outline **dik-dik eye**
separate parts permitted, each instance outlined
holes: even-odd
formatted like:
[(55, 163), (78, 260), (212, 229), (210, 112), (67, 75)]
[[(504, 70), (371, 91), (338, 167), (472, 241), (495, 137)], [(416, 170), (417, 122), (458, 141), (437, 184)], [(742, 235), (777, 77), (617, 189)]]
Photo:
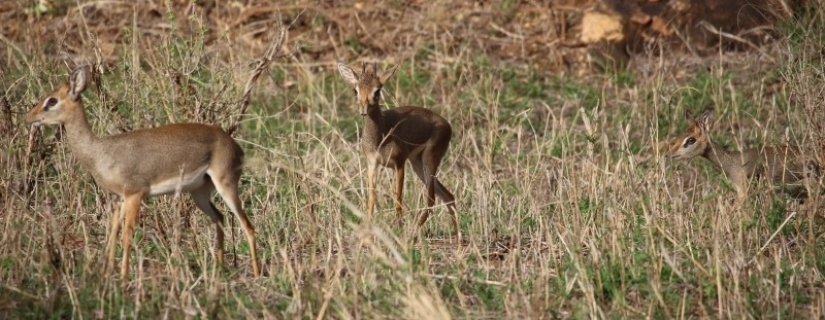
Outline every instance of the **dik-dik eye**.
[(373, 93), (373, 100), (377, 102), (380, 98), (381, 87), (378, 88), (377, 87)]
[(58, 100), (57, 99), (53, 97), (48, 97), (44, 103), (43, 109), (44, 111), (48, 111), (57, 104)]
[(696, 143), (696, 139), (693, 137), (688, 137), (684, 142), (683, 147), (688, 147)]

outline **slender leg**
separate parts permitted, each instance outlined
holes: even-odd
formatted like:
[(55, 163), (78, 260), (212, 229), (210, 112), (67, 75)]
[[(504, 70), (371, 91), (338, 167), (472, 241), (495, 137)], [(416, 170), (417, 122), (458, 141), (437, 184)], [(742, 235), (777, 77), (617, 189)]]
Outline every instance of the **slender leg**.
[(367, 219), (369, 223), (372, 223), (372, 219), (374, 211), (375, 203), (375, 173), (377, 169), (377, 162), (374, 160), (370, 160), (368, 166), (367, 176), (368, 190), (368, 201), (367, 205), (368, 209), (368, 214)]
[[(455, 203), (454, 196), (435, 178), (435, 190), (437, 195), (447, 204), (448, 210), (451, 214), (453, 229), (453, 234), (455, 237), (458, 244), (462, 244), (462, 240), (460, 230), (458, 224), (459, 223)], [(449, 198), (451, 200), (445, 200), (445, 198)]]
[(242, 208), (242, 203), (239, 198), (237, 188), (239, 176), (232, 177), (228, 176), (212, 176), (214, 185), (218, 192), (230, 208), (230, 209), (239, 220), (249, 242), (252, 262), (253, 273), (256, 277), (260, 277), (260, 268), (257, 256), (255, 237), (255, 230)]
[[(435, 193), (437, 198), (449, 206), (450, 205), (454, 206), (455, 199), (453, 194), (436, 178), (435, 185)], [(411, 164), (416, 175), (426, 186), (427, 181), (424, 170), (423, 163), (420, 159), (410, 159)]]
[[(215, 247), (216, 263), (220, 265), (224, 265), (224, 240), (223, 221), (223, 217), (221, 214), (221, 220), (216, 223), (216, 242)], [(219, 212), (218, 211), (211, 202), (209, 204), (215, 212)]]
[(421, 230), (431, 214), (433, 206), (435, 201), (434, 182), (434, 176), (428, 174), (426, 183), (427, 189), (427, 207), (423, 211), (417, 223), (416, 232), (416, 243)]
[(743, 174), (736, 174), (728, 177), (732, 182), (737, 193), (737, 198), (734, 205), (738, 208), (746, 202), (750, 182), (747, 177)]
[(223, 265), (224, 260), (224, 230), (223, 232), (224, 217), (211, 201), (211, 196), (215, 186), (210, 183), (198, 189), (191, 191), (192, 197), (197, 207), (203, 212), (209, 216), (210, 220), (216, 224), (216, 242), (214, 250), (214, 253), (216, 257), (217, 264)]
[(121, 266), (121, 274), (124, 279), (128, 276), (129, 270), (129, 260), (131, 249), (131, 243), (134, 232), (134, 226), (137, 220), (139, 213), (140, 204), (143, 197), (142, 193), (126, 195), (124, 199), (124, 227), (122, 237), (123, 256)]
[(402, 206), (403, 196), (404, 179), (405, 173), (403, 163), (395, 169), (396, 173), (396, 182), (395, 199), (396, 221), (397, 224), (400, 228), (402, 226), (403, 208)]
[[(819, 182), (820, 178), (820, 174), (818, 166), (814, 161), (810, 161), (805, 164), (803, 181), (808, 197), (806, 201), (806, 205), (808, 213), (808, 228), (809, 232), (808, 237), (808, 243), (816, 243), (816, 238), (814, 224), (817, 213), (819, 209), (821, 187)], [(816, 246), (812, 246), (814, 254), (816, 250)]]
[(424, 163), (424, 170), (425, 182), (427, 193), (427, 206), (422, 213), (418, 222), (416, 235), (420, 234), (421, 229), (428, 219), (432, 212), (432, 209), (435, 203), (435, 183), (436, 179), (435, 176), (438, 170), (440, 159), (436, 159), (428, 150), (424, 150), (422, 159)]
[(114, 212), (111, 217), (111, 223), (106, 246), (106, 257), (105, 274), (110, 274), (114, 269), (115, 265), (116, 241), (120, 226), (126, 210), (126, 203), (125, 198), (121, 200), (121, 205), (119, 209)]
[[(455, 197), (438, 179), (434, 179), (435, 183), (434, 187), (435, 195), (443, 202), (447, 205), (449, 211), (452, 216), (453, 230), (454, 235), (459, 243), (461, 243), (461, 236), (458, 225), (458, 218), (455, 203)], [(410, 160), (413, 170), (421, 181), (428, 185), (423, 163), (421, 158), (411, 158)]]

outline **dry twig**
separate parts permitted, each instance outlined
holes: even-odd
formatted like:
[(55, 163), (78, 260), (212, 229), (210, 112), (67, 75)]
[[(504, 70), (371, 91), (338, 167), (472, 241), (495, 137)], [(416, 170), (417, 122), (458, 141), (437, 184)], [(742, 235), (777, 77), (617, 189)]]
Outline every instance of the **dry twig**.
[(246, 83), (243, 94), (239, 103), (239, 107), (240, 111), (234, 123), (226, 130), (231, 136), (238, 127), (243, 118), (246, 114), (248, 106), (248, 102), (252, 87), (261, 74), (269, 65), (273, 59), (276, 52), (279, 52), (286, 36), (286, 29), (281, 25), (277, 36), (258, 63)]

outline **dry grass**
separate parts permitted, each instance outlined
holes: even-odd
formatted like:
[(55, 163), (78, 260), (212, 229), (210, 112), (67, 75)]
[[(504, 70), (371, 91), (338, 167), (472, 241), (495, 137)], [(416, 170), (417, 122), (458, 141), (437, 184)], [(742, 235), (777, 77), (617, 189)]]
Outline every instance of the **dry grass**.
[[(353, 93), (334, 71), (334, 57), (301, 51), (323, 35), (325, 23), (292, 26), (285, 50), (252, 91), (248, 114), (235, 134), (248, 156), (241, 194), (258, 235), (264, 278), (252, 278), (247, 247), (234, 223), (226, 268), (216, 267), (210, 249), (215, 238), (209, 220), (185, 197), (167, 196), (145, 203), (137, 230), (132, 273), (122, 288), (118, 276), (101, 275), (105, 234), (117, 199), (97, 187), (89, 174), (79, 167), (57, 127), (30, 136), (21, 114), (68, 75), (50, 35), (26, 43), (8, 36), (0, 82), (10, 106), (3, 109), (0, 142), (0, 311), (18, 318), (426, 318), (740, 318), (747, 317), (824, 318), (825, 296), (822, 212), (797, 211), (798, 204), (762, 181), (754, 181), (754, 196), (740, 207), (733, 206), (734, 190), (705, 162), (673, 163), (654, 147), (666, 137), (684, 129), (683, 110), (713, 107), (719, 116), (717, 141), (732, 148), (790, 141), (821, 154), (825, 120), (822, 36), (823, 11), (812, 10), (781, 30), (787, 37), (752, 53), (724, 53), (703, 59), (672, 54), (639, 56), (632, 69), (572, 78), (517, 59), (505, 61), (476, 43), (443, 41), (450, 36), (424, 27), (395, 53), (388, 44), (384, 56), (334, 37), (327, 39), (341, 60), (395, 61), (403, 64), (384, 92), (388, 105), (417, 104), (432, 108), (453, 123), (455, 135), (438, 178), (456, 193), (465, 243), (459, 247), (449, 243), (450, 222), (442, 207), (426, 226), (423, 245), (410, 245), (413, 216), (424, 204), (423, 185), (408, 173), (405, 198), (410, 216), (403, 227), (393, 226), (391, 171), (382, 170), (376, 224), (362, 224), (365, 190), (365, 164), (357, 141), (361, 118), (354, 109)], [(84, 57), (104, 73), (84, 97), (93, 129), (101, 135), (183, 121), (231, 124), (254, 58), (266, 49), (267, 28), (244, 42), (248, 30), (279, 23), (268, 14), (256, 24), (248, 22), (220, 36), (220, 28), (181, 11), (164, 11), (162, 3), (155, 4), (168, 28), (167, 33), (135, 32), (140, 18), (123, 25), (116, 55), (98, 59), (88, 34), (73, 29), (64, 36), (80, 46), (70, 54)], [(47, 14), (42, 19), (79, 21), (73, 3), (64, 5), (66, 16)], [(304, 11), (302, 21), (331, 18), (330, 13)]]

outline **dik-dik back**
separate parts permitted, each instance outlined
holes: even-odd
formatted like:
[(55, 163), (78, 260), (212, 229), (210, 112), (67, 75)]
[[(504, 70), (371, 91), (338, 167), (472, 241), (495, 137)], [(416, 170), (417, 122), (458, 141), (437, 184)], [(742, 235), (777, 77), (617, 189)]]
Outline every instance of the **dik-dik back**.
[[(240, 175), (244, 153), (237, 143), (219, 127), (211, 125), (195, 123), (182, 123), (147, 129), (137, 130), (112, 136), (102, 137), (101, 150), (121, 154), (107, 157), (97, 157), (94, 161), (99, 165), (98, 171), (104, 172), (108, 176), (126, 176), (133, 177), (146, 188), (164, 181), (172, 182), (181, 178), (182, 172), (186, 173), (199, 171), (218, 166), (233, 171), (233, 175)], [(121, 172), (106, 172), (114, 169)], [(100, 163), (107, 161), (113, 162), (109, 164)], [(134, 157), (134, 155), (152, 155)], [(122, 150), (129, 150), (128, 154)]]

